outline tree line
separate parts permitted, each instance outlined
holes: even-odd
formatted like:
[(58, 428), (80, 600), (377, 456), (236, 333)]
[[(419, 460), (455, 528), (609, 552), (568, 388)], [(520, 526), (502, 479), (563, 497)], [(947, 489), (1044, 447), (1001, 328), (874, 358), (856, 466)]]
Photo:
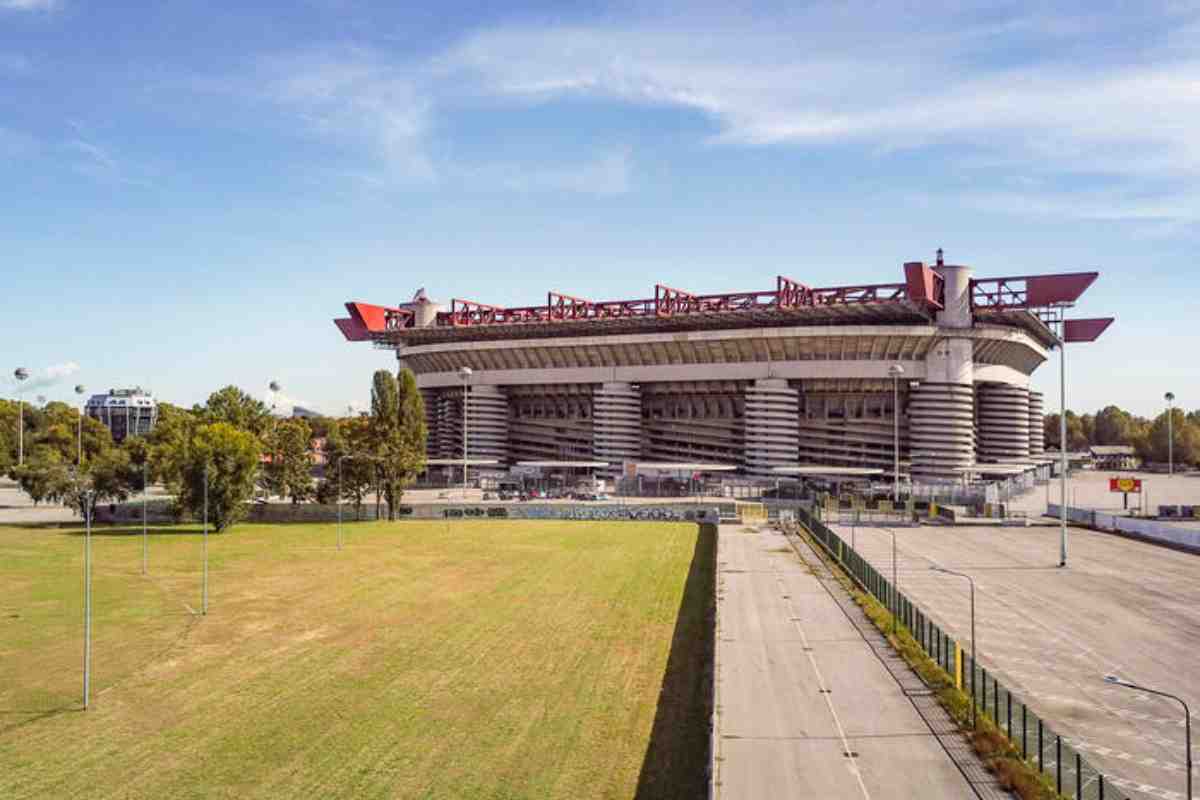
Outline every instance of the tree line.
[[(1109, 405), (1094, 414), (1078, 414), (1068, 409), (1066, 413), (1067, 450), (1084, 451), (1096, 445), (1128, 445), (1133, 447), (1137, 455), (1145, 462), (1167, 462), (1169, 455), (1169, 443), (1173, 437), (1173, 457), (1176, 462), (1194, 464), (1200, 462), (1200, 409), (1185, 413), (1183, 409), (1173, 408), (1168, 426), (1168, 411), (1164, 411), (1152, 419), (1136, 416), (1114, 405)], [(1046, 447), (1053, 449), (1059, 449), (1061, 437), (1059, 414), (1049, 414), (1044, 417), (1044, 432)]]
[[(200, 519), (207, 499), (210, 523), (220, 532), (244, 517), (256, 495), (287, 497), (293, 504), (311, 501), (330, 503), (341, 499), (354, 505), (356, 518), (373, 494), (378, 517), (386, 504), (388, 518), (394, 520), (404, 492), (426, 465), (426, 430), (423, 400), (410, 369), (396, 374), (380, 369), (372, 378), (370, 414), (344, 418), (274, 418), (266, 404), (235, 386), (225, 386), (189, 409), (160, 402), (156, 425), (147, 436), (128, 437), (118, 445), (104, 425), (63, 402), (51, 402), (42, 407), (25, 405), (23, 414), (24, 464), (18, 464), (18, 402), (0, 398), (0, 472), (15, 480), (36, 504), (50, 501), (75, 507), (82, 515), (100, 504), (122, 502), (145, 489), (143, 482), (163, 484), (174, 499), (176, 517)], [(324, 438), (327, 465), (321, 480), (313, 481), (312, 440)]]

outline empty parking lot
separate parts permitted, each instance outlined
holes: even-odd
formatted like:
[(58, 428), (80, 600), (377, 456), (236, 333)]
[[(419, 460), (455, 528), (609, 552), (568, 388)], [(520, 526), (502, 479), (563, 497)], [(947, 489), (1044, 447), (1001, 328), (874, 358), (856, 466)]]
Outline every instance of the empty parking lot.
[[(1131, 798), (1184, 798), (1184, 726), (1182, 710), (1174, 702), (1103, 683), (1104, 674), (1115, 673), (1138, 684), (1168, 691), (1200, 704), (1200, 670), (1195, 666), (1200, 640), (1200, 557), (1101, 533), (1070, 528), (1068, 568), (1057, 569), (1059, 532), (1056, 528), (921, 527), (892, 529), (897, 537), (897, 569), (901, 590), (960, 641), (970, 642), (968, 582), (929, 570), (935, 564), (972, 575), (976, 582), (978, 644), (981, 662), (1050, 723)], [(890, 575), (892, 543), (888, 530), (867, 527), (854, 531), (857, 549), (879, 569)], [(850, 540), (850, 527), (837, 525), (838, 533)]]

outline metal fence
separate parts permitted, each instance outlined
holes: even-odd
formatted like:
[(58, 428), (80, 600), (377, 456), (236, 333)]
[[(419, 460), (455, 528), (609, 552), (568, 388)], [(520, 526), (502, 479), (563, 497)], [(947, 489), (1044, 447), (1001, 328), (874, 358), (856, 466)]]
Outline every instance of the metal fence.
[(1059, 793), (1080, 800), (1129, 800), (1111, 784), (1106, 785), (1104, 775), (1094, 768), (1063, 738), (992, 674), (974, 662), (974, 653), (970, 654), (914, 604), (851, 546), (808, 510), (798, 507), (796, 517), (833, 558), (837, 560), (861, 587), (894, 613), (898, 624), (909, 632), (926, 654), (950, 675), (956, 676), (960, 658), (964, 689), (973, 700), (978, 712), (990, 718), (1029, 763), (1051, 778)]

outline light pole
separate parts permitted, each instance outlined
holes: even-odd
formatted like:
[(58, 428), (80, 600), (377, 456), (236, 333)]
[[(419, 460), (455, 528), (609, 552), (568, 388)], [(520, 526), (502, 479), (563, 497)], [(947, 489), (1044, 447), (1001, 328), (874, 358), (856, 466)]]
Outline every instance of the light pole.
[(458, 371), (459, 376), (463, 383), (463, 501), (465, 504), (468, 488), (468, 413), (469, 381), (473, 373), (472, 369), (467, 366), (461, 366)]
[(82, 421), (84, 414), (84, 407), (82, 397), (85, 392), (85, 387), (81, 384), (74, 386), (75, 393), (80, 396), (81, 400), (80, 413), (77, 423), (77, 466), (82, 466)]
[(975, 614), (975, 584), (971, 576), (942, 567), (933, 564), (931, 570), (968, 579), (970, 586), (971, 642), (971, 678), (970, 682), (971, 706), (971, 720), (972, 728), (976, 727), (975, 670), (977, 660)]
[(1067, 516), (1067, 473), (1068, 469), (1067, 442), (1065, 379), (1065, 349), (1066, 335), (1064, 322), (1064, 330), (1059, 342), (1060, 356), (1060, 482), (1061, 489), (1060, 508), (1060, 561), (1058, 565), (1061, 569), (1067, 564), (1067, 528), (1066, 524)]
[(21, 391), (21, 383), (29, 378), (29, 371), (23, 367), (19, 367), (13, 373), (18, 385), (17, 389), (19, 413), (18, 422), (18, 466), (23, 465), (23, 397)]
[(888, 368), (888, 373), (893, 379), (894, 399), (893, 406), (894, 428), (894, 486), (893, 501), (898, 505), (900, 488), (899, 457), (899, 418), (900, 410), (899, 406), (898, 383), (900, 378), (904, 373), (903, 367), (899, 364), (893, 364)]
[(93, 492), (89, 489), (83, 493), (85, 522), (84, 575), (84, 665), (83, 688), (83, 706), (86, 711), (90, 704), (91, 651), (92, 629), (92, 613), (91, 594), (92, 580), (91, 557), (91, 538), (92, 498)]
[(206, 615), (208, 606), (208, 548), (207, 544), (208, 534), (208, 498), (209, 468), (206, 460), (204, 467), (203, 476), (204, 481), (203, 494), (203, 520), (202, 553), (203, 566), (202, 571), (202, 615)]
[(1193, 769), (1191, 739), (1190, 711), (1186, 702), (1181, 698), (1172, 694), (1138, 685), (1112, 674), (1104, 675), (1104, 682), (1172, 699), (1180, 703), (1184, 710), (1185, 716), (1187, 791), (1186, 796), (1187, 800), (1192, 800), (1193, 794), (1193, 784), (1192, 773)]
[(148, 545), (147, 522), (147, 502), (148, 480), (148, 455), (144, 458), (142, 466), (143, 488), (142, 492), (143, 506), (143, 553), (142, 574), (146, 575), (148, 571)]
[(1168, 475), (1173, 477), (1173, 400), (1176, 398), (1172, 392), (1167, 392), (1164, 397), (1168, 404), (1168, 412), (1167, 416), (1168, 426)]

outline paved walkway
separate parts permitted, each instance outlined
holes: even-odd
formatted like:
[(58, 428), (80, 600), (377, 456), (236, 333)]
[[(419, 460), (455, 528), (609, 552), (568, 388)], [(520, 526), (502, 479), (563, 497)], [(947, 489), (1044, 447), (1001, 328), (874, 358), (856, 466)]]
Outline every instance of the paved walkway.
[(888, 798), (973, 798), (978, 796), (899, 684), (820, 579), (798, 557), (782, 532), (739, 526), (722, 526), (718, 540), (718, 596), (714, 797), (724, 800), (747, 798), (815, 798), (869, 800)]

